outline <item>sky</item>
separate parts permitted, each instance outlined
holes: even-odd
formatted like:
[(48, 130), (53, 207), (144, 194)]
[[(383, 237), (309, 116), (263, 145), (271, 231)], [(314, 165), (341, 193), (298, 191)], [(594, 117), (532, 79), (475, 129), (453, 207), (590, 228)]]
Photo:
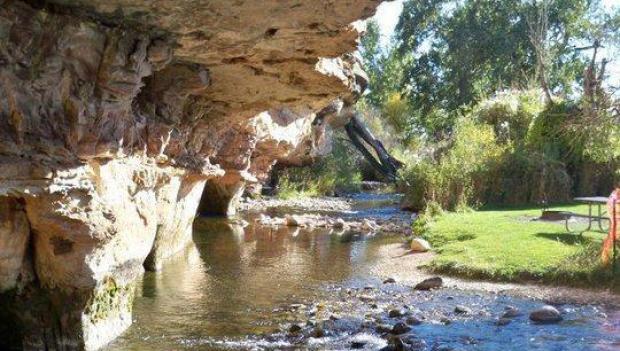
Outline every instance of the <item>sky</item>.
[[(380, 45), (384, 47), (387, 45), (393, 33), (401, 12), (402, 12), (404, 0), (394, 0), (396, 1), (384, 2), (380, 4), (374, 17), (380, 28), (381, 36)], [(607, 71), (609, 75), (609, 83), (613, 85), (620, 85), (620, 58), (615, 58), (607, 67)], [(617, 7), (620, 6), (620, 0), (602, 0), (603, 5), (607, 8)]]

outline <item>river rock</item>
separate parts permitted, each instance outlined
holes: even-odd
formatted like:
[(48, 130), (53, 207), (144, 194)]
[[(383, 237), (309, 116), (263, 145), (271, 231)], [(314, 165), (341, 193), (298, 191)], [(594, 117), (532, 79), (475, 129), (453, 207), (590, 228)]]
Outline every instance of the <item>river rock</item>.
[(473, 311), (469, 308), (465, 306), (461, 305), (457, 305), (454, 310), (455, 313), (460, 314), (471, 314), (472, 312)]
[(311, 331), (310, 336), (316, 338), (321, 338), (325, 336), (326, 334), (324, 328), (321, 326), (317, 326)]
[(412, 329), (407, 324), (400, 322), (394, 325), (391, 331), (391, 333), (397, 335), (404, 334), (410, 331)]
[(502, 318), (514, 318), (520, 315), (521, 314), (518, 308), (513, 306), (506, 306), (504, 313), (502, 314)]
[(289, 327), (288, 332), (292, 334), (296, 334), (302, 331), (303, 328), (298, 324), (293, 324)]
[(447, 317), (444, 316), (440, 318), (440, 322), (445, 325), (448, 325), (452, 323), (452, 320)]
[(390, 277), (386, 278), (383, 282), (383, 284), (391, 284), (396, 283), (396, 281), (393, 277)]
[(529, 318), (533, 321), (537, 323), (555, 323), (559, 322), (563, 319), (559, 311), (555, 307), (548, 305), (542, 307), (531, 312)]
[(422, 320), (417, 317), (413, 316), (409, 316), (406, 320), (406, 323), (409, 325), (414, 326), (422, 324)]
[(410, 247), (413, 252), (426, 252), (430, 250), (432, 248), (429, 242), (421, 238), (413, 238), (411, 242), (411, 243)]
[(396, 318), (404, 316), (404, 314), (402, 310), (398, 309), (393, 309), (388, 312), (388, 317), (391, 318)]
[(441, 288), (443, 285), (443, 281), (441, 277), (433, 277), (424, 280), (416, 285), (414, 288), (416, 290), (429, 290)]

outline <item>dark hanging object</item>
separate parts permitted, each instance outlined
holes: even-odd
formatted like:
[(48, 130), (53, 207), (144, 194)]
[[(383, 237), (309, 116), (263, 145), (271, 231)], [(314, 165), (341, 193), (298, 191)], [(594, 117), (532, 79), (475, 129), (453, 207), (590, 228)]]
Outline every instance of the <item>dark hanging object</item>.
[[(396, 180), (398, 169), (402, 167), (403, 163), (391, 156), (380, 141), (373, 135), (356, 113), (345, 126), (345, 130), (352, 144), (360, 151), (370, 164), (388, 180), (392, 182)], [(368, 145), (375, 151), (376, 156), (365, 146)]]

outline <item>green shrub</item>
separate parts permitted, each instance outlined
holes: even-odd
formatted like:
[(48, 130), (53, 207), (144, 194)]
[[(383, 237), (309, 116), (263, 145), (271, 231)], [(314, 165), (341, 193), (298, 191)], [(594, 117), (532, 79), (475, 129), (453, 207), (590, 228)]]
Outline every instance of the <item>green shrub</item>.
[(482, 102), (456, 121), (453, 133), (447, 141), (436, 142), (421, 148), (432, 152), (418, 152), (419, 158), (410, 163), (402, 173), (406, 206), (415, 210), (425, 209), (429, 201), (435, 201), (448, 210), (466, 211), (471, 207), (477, 207), (483, 204), (520, 204), (546, 202), (563, 202), (577, 195), (607, 194), (612, 187), (614, 179), (614, 170), (620, 168), (614, 145), (614, 132), (608, 130), (606, 135), (596, 127), (594, 134), (599, 139), (598, 148), (608, 148), (607, 160), (592, 156), (597, 154), (596, 142), (574, 130), (586, 118), (578, 104), (559, 101), (546, 107), (542, 104), (539, 93), (534, 91), (504, 93), (497, 97)]
[(409, 207), (415, 210), (420, 210), (426, 208), (428, 203), (436, 202), (443, 208), (451, 210), (475, 202), (476, 187), (485, 184), (478, 179), (495, 166), (496, 161), (504, 151), (504, 147), (496, 142), (494, 132), (490, 126), (477, 123), (470, 119), (463, 118), (458, 121), (452, 145), (447, 152), (436, 161), (429, 157), (420, 160), (408, 166), (403, 172), (403, 176), (410, 185), (406, 194), (406, 201)]

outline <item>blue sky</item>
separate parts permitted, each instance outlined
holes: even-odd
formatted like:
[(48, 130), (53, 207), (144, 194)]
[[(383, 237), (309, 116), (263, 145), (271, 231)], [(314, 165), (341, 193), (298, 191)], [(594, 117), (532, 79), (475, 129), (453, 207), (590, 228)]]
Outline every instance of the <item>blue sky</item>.
[[(374, 18), (377, 22), (381, 31), (381, 45), (385, 47), (393, 33), (403, 7), (403, 0), (396, 0), (394, 1), (382, 3), (378, 8)], [(616, 58), (611, 55), (607, 55), (612, 61), (607, 68), (610, 83), (614, 85), (620, 85), (620, 58)], [(620, 0), (602, 0), (603, 6), (610, 8), (620, 6)]]

